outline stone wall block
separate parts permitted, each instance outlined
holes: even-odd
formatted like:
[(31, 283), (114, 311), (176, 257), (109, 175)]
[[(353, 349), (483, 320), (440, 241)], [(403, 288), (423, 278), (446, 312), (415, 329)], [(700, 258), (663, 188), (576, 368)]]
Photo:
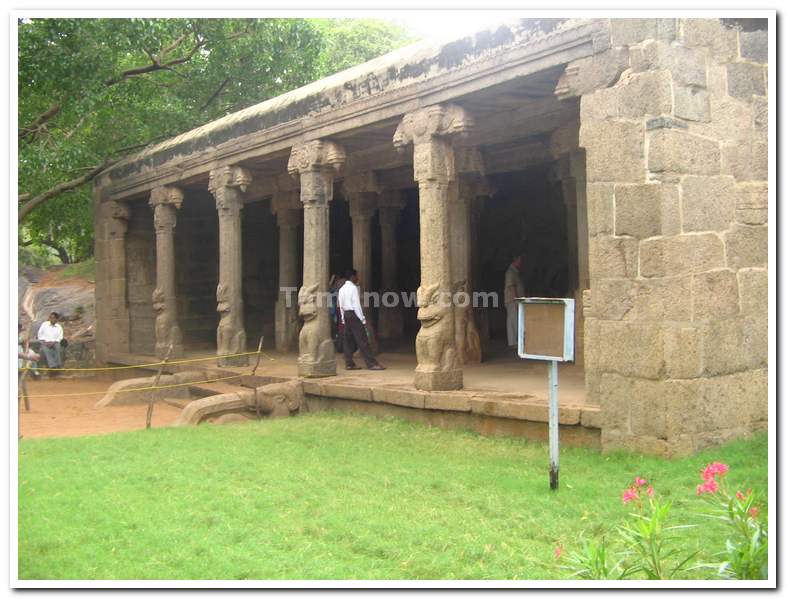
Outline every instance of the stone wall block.
[(735, 180), (728, 176), (705, 177), (701, 176), (688, 176), (683, 178), (681, 183), (682, 203), (683, 230), (687, 232), (696, 231), (721, 231), (726, 230), (734, 219), (735, 213), (736, 195), (734, 191)]
[(738, 286), (740, 294), (740, 309), (742, 314), (748, 316), (767, 317), (768, 313), (768, 269), (750, 268), (746, 269), (742, 269), (737, 272)]
[(764, 64), (768, 64), (768, 30), (758, 31), (747, 32), (743, 31), (739, 33), (740, 56), (745, 59), (754, 62)]
[[(671, 185), (656, 183), (649, 183), (638, 185), (619, 185), (615, 187), (615, 235), (626, 235), (639, 238), (644, 238), (656, 236), (668, 233), (674, 234), (678, 232), (679, 221), (674, 212), (678, 206), (678, 199), (677, 188)], [(662, 225), (662, 217), (666, 217), (668, 231), (664, 231)]]
[(652, 39), (670, 41), (675, 39), (677, 35), (677, 24), (676, 19), (632, 18), (611, 18), (610, 23), (611, 46), (632, 46), (641, 42)]
[(678, 129), (670, 128), (656, 129), (649, 132), (648, 168), (651, 173), (665, 173), (675, 175), (693, 174), (704, 175), (715, 175), (720, 173), (720, 150), (718, 142), (703, 138)]
[(657, 379), (663, 375), (664, 369), (663, 338), (661, 324), (620, 321), (601, 321), (599, 333), (599, 369), (603, 372), (612, 372), (627, 376), (642, 378)]
[(582, 124), (580, 130), (580, 145), (587, 149), (587, 182), (630, 182), (634, 183), (645, 182), (644, 137), (644, 128), (643, 123), (615, 121), (590, 121)]
[(692, 320), (710, 320), (738, 315), (739, 310), (737, 278), (734, 272), (730, 270), (718, 270), (694, 275), (692, 285), (693, 309)]
[(664, 344), (665, 364), (667, 377), (671, 379), (686, 379), (699, 377), (703, 371), (702, 333), (697, 327), (688, 326), (680, 324), (666, 326), (664, 332)]
[(696, 47), (708, 47), (715, 58), (722, 62), (734, 60), (738, 55), (738, 44), (737, 31), (726, 27), (717, 19), (681, 18), (682, 41), (684, 45), (691, 48)]
[(637, 274), (637, 240), (632, 238), (601, 236), (596, 236), (589, 239), (589, 268), (592, 279), (611, 278), (635, 278)]
[(587, 197), (588, 227), (588, 232), (589, 236), (608, 234), (613, 234), (614, 222), (614, 185), (606, 183), (588, 183), (586, 187)]
[(706, 122), (710, 120), (710, 94), (705, 90), (698, 87), (690, 86), (681, 86), (674, 89), (674, 113), (677, 117), (692, 121)]
[(630, 434), (630, 403), (631, 397), (629, 392), (632, 385), (631, 379), (615, 374), (604, 374), (600, 376), (599, 393), (603, 426), (602, 431), (615, 431), (625, 434)]
[(655, 116), (672, 113), (673, 107), (671, 81), (670, 73), (665, 70), (636, 73), (627, 72), (614, 87), (600, 90), (582, 98), (580, 109), (580, 118), (582, 122), (594, 119), (635, 118), (647, 115)]
[(703, 328), (704, 374), (712, 377), (751, 369), (767, 367), (768, 361), (767, 340), (768, 328), (767, 317), (748, 317), (709, 321)]
[(561, 99), (571, 97), (584, 96), (596, 90), (605, 88), (615, 84), (625, 69), (629, 67), (629, 52), (627, 47), (617, 46), (585, 58), (570, 63), (556, 85), (555, 94)]
[(684, 235), (644, 240), (640, 244), (640, 275), (644, 277), (657, 277), (674, 276), (699, 273), (725, 266), (724, 246), (721, 240), (716, 234), (708, 233), (696, 235)]
[(752, 100), (752, 96), (766, 96), (765, 76), (765, 72), (762, 66), (741, 62), (739, 63), (731, 63), (726, 65), (727, 75), (727, 93), (731, 96), (748, 102)]
[(736, 269), (750, 267), (767, 267), (768, 257), (768, 225), (756, 226), (734, 224), (725, 235), (727, 261), (730, 268)]
[(670, 71), (674, 82), (678, 85), (701, 87), (707, 87), (707, 51), (703, 48), (688, 48), (684, 46), (674, 45), (658, 40), (649, 40), (636, 47), (630, 49), (631, 67), (634, 72), (659, 70), (664, 69)]
[(735, 218), (739, 223), (751, 225), (758, 225), (767, 224), (768, 220), (768, 183), (742, 183), (735, 186)]

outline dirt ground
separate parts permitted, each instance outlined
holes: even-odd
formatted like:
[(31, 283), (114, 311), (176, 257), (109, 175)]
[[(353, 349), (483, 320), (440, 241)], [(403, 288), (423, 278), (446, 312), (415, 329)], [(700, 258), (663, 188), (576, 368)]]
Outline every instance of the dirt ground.
[[(95, 408), (96, 403), (113, 381), (109, 379), (92, 378), (66, 378), (51, 380), (29, 380), (27, 386), (30, 397), (31, 411), (26, 412), (20, 400), (20, 432), (24, 438), (83, 436), (145, 428), (147, 404)], [(159, 401), (155, 406), (152, 427), (168, 426), (175, 422), (180, 410)], [(53, 397), (34, 397), (38, 395), (60, 395)]]

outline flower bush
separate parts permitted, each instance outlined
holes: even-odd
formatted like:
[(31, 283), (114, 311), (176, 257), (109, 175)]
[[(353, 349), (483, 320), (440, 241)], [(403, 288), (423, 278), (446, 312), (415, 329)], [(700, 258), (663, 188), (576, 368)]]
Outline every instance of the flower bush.
[[(720, 561), (713, 563), (696, 563), (697, 552), (681, 551), (682, 540), (681, 533), (696, 524), (668, 525), (672, 502), (662, 500), (644, 477), (636, 476), (632, 484), (623, 491), (622, 504), (635, 508), (628, 515), (625, 521), (613, 530), (611, 544), (606, 536), (596, 541), (580, 539), (580, 550), (566, 552), (563, 568), (569, 570), (573, 578), (590, 579), (623, 579), (636, 576), (654, 580), (682, 578), (689, 571), (708, 567), (713, 574), (725, 579), (767, 579), (767, 524), (760, 518), (757, 494), (749, 490), (746, 494), (739, 490), (731, 496), (726, 489), (725, 476), (730, 469), (725, 463), (713, 462), (701, 471), (702, 483), (697, 486), (696, 493), (706, 505), (700, 516), (723, 522), (728, 527), (730, 534), (723, 549), (715, 553)], [(564, 551), (562, 547), (554, 555), (558, 560)]]

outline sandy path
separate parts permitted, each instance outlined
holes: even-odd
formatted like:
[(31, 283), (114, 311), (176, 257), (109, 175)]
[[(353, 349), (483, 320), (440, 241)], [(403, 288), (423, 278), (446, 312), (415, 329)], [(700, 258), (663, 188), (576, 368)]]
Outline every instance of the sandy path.
[[(20, 432), (24, 438), (82, 436), (140, 429), (145, 427), (147, 404), (101, 408), (96, 408), (95, 404), (113, 381), (99, 378), (65, 378), (54, 380), (28, 381), (28, 392), (30, 396), (31, 412), (26, 412), (20, 401)], [(171, 425), (180, 413), (178, 409), (160, 402), (155, 405), (152, 426), (159, 427)], [(38, 395), (54, 395), (63, 394), (55, 397), (34, 397)]]

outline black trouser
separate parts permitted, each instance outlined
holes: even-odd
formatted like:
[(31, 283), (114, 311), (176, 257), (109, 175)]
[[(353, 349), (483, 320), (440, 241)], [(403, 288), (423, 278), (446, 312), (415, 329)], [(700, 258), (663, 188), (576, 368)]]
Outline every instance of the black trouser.
[(373, 356), (367, 338), (365, 327), (354, 312), (344, 312), (344, 342), (343, 346), (346, 366), (354, 366), (353, 355), (357, 347), (366, 363), (367, 368), (377, 364), (377, 362)]

